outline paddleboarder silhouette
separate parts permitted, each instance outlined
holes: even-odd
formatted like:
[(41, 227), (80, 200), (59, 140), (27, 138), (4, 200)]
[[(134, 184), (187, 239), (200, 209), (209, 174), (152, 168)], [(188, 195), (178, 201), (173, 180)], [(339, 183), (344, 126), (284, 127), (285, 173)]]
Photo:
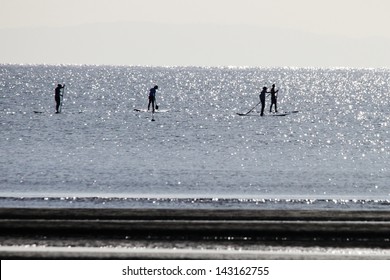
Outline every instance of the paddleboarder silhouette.
[(259, 96), (261, 103), (261, 114), (259, 115), (263, 116), (264, 114), (265, 103), (266, 93), (270, 93), (268, 92), (267, 91), (267, 87), (263, 87), (263, 89), (260, 94)]
[[(154, 114), (155, 110), (155, 100), (156, 92), (158, 88), (158, 87), (156, 84), (154, 87), (150, 89), (149, 96), (148, 111), (150, 110), (150, 105), (152, 105), (152, 111)], [(157, 105), (156, 108), (157, 109), (158, 109)]]
[(62, 95), (60, 90), (65, 88), (65, 83), (63, 86), (60, 84), (59, 83), (55, 89), (55, 95), (56, 109), (56, 113), (60, 113), (59, 108), (60, 110), (61, 103), (61, 99)]
[(271, 96), (271, 101), (270, 112), (272, 112), (272, 108), (274, 104), (275, 106), (275, 110), (276, 114), (278, 112), (277, 109), (277, 96), (278, 90), (275, 90), (275, 84), (273, 84), (270, 92)]

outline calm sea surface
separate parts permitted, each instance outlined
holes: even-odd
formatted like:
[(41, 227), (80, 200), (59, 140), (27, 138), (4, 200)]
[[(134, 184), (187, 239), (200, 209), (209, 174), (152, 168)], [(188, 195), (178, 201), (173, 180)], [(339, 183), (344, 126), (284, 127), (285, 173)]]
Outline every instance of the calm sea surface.
[[(101, 207), (225, 208), (304, 209), (388, 209), (390, 204), (390, 70), (334, 69), (150, 67), (72, 66), (37, 66), (0, 65), (0, 207)], [(259, 102), (259, 94), (263, 86), (270, 87), (274, 82), (279, 90), (278, 106), (279, 112), (300, 111), (282, 116), (273, 116), (269, 113), (270, 97), (267, 98), (266, 117), (260, 117), (256, 109), (247, 116), (239, 116), (235, 113), (246, 113)], [(157, 102), (161, 110), (152, 116), (151, 112), (137, 112), (133, 109), (147, 109), (149, 88), (158, 85)], [(62, 114), (55, 114), (54, 89), (57, 83), (66, 83)]]

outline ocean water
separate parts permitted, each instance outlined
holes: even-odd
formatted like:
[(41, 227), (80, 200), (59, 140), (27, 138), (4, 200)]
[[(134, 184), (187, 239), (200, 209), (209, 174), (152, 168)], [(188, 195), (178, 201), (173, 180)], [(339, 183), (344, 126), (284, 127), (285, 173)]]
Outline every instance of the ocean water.
[[(149, 67), (17, 65), (0, 65), (0, 207), (124, 207), (280, 209), (362, 209), (382, 210), (390, 207), (390, 69), (323, 69), (255, 68)], [(279, 112), (300, 111), (282, 116), (273, 116), (269, 113), (270, 97), (267, 98), (266, 117), (260, 117), (256, 109), (247, 116), (240, 116), (235, 113), (246, 113), (259, 102), (259, 94), (263, 86), (270, 87), (274, 82), (279, 90), (278, 105)], [(133, 109), (146, 109), (149, 89), (158, 84), (157, 102), (161, 110), (152, 116), (152, 112), (137, 112)], [(66, 83), (62, 114), (55, 114), (54, 89), (57, 83)]]

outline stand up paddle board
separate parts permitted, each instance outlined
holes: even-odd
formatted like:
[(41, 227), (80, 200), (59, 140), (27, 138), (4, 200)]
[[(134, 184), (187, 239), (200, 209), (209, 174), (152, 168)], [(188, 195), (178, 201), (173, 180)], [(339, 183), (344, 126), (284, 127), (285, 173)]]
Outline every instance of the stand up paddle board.
[[(135, 108), (134, 111), (137, 112), (149, 112), (150, 114), (151, 110), (148, 111), (147, 109), (141, 109)], [(165, 113), (170, 111), (166, 109), (158, 109), (160, 110), (155, 110), (155, 113)]]
[(262, 116), (259, 115), (261, 114), (246, 114), (236, 113), (237, 115), (242, 116), (255, 117), (253, 116), (258, 117), (278, 117), (290, 115), (288, 113), (272, 114), (266, 114)]

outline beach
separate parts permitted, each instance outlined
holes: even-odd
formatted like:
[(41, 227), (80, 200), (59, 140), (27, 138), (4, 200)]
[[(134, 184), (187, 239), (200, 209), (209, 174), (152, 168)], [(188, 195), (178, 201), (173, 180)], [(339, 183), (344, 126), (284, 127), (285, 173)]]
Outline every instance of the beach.
[(385, 211), (327, 211), (239, 210), (180, 210), (158, 209), (30, 209), (8, 208), (0, 210), (1, 243), (0, 254), (2, 258), (32, 259), (390, 259), (390, 215)]

